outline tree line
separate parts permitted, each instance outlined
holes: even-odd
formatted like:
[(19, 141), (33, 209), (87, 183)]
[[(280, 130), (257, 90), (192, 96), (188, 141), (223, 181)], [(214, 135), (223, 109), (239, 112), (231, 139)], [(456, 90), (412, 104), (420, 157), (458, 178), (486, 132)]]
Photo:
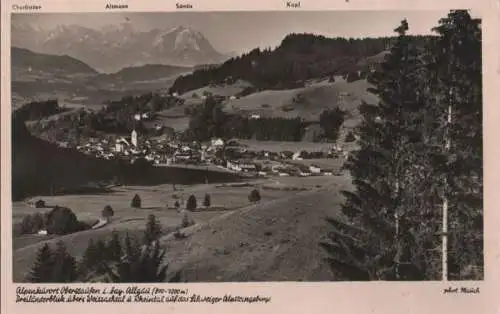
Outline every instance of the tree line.
[(423, 45), (407, 34), (409, 26), (405, 19), (395, 30), (398, 36), (386, 60), (372, 77), (373, 92), (381, 98), (378, 106), (365, 104), (360, 108), (363, 120), (358, 130), (360, 149), (351, 154), (345, 168), (351, 172), (355, 189), (343, 192), (347, 200), (342, 205), (343, 219), (327, 219), (331, 225), (330, 240), (321, 244), (329, 254), (329, 261), (338, 278), (345, 280), (481, 280), (483, 276), (483, 203), (481, 29), (481, 21), (470, 16), (466, 10), (449, 11), (434, 29), (438, 36)]
[(36, 259), (30, 271), (26, 277), (26, 281), (34, 283), (59, 283), (82, 282), (126, 282), (131, 283), (166, 282), (181, 282), (180, 271), (169, 278), (167, 275), (168, 265), (165, 260), (166, 251), (160, 247), (159, 239), (163, 234), (162, 226), (154, 215), (149, 215), (142, 237), (128, 234), (122, 235), (115, 231), (106, 241), (101, 239), (95, 240), (91, 238), (83, 255), (79, 261), (69, 253), (64, 243), (60, 241), (53, 247), (46, 243), (38, 250)]

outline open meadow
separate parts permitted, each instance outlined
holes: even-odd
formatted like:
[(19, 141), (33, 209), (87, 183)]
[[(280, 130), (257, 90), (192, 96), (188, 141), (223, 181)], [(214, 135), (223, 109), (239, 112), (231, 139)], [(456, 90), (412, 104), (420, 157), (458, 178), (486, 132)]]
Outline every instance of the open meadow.
[[(81, 257), (90, 239), (104, 239), (110, 236), (113, 230), (123, 234), (127, 232), (133, 234), (140, 235), (145, 226), (148, 215), (154, 214), (162, 225), (165, 233), (172, 232), (181, 225), (183, 214), (174, 208), (175, 200), (182, 204), (192, 195), (196, 197), (199, 211), (187, 212), (189, 218), (193, 219), (198, 226), (227, 213), (247, 207), (251, 204), (248, 199), (249, 193), (254, 189), (259, 189), (261, 198), (260, 204), (265, 204), (272, 201), (291, 197), (299, 191), (308, 191), (325, 188), (335, 184), (339, 177), (319, 177), (300, 178), (294, 177), (266, 178), (244, 182), (191, 185), (176, 185), (174, 190), (172, 184), (148, 187), (140, 186), (124, 186), (113, 188), (110, 193), (91, 195), (72, 195), (37, 197), (13, 204), (13, 223), (19, 222), (24, 215), (39, 212), (49, 211), (51, 208), (34, 208), (26, 202), (43, 199), (48, 207), (57, 205), (70, 208), (81, 221), (97, 221), (101, 216), (101, 212), (105, 205), (110, 205), (115, 212), (110, 223), (101, 228), (88, 230), (62, 236), (25, 235), (13, 238), (14, 262), (14, 281), (22, 281), (33, 262), (38, 248), (44, 243), (54, 244), (61, 240), (65, 242), (70, 252), (77, 258)], [(141, 197), (142, 205), (140, 209), (132, 208), (130, 203), (135, 193)], [(203, 201), (205, 194), (209, 194), (211, 198), (211, 208), (204, 208)]]

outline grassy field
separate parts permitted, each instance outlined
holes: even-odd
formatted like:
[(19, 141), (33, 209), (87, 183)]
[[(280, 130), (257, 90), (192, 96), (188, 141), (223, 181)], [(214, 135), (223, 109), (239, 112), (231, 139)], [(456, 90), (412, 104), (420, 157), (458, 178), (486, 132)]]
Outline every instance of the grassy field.
[(175, 239), (169, 234), (162, 239), (166, 248), (171, 273), (182, 270), (182, 277), (189, 282), (228, 282), (251, 281), (326, 281), (335, 279), (325, 260), (326, 255), (318, 244), (324, 240), (329, 230), (325, 218), (340, 215), (340, 206), (343, 198), (340, 194), (341, 189), (350, 189), (350, 177), (335, 177), (332, 184), (316, 190), (297, 193), (290, 197), (273, 200), (250, 206), (216, 217), (208, 222), (188, 228), (185, 232), (188, 238), (181, 240)]
[[(215, 207), (224, 206), (228, 211), (215, 211), (205, 210), (187, 213), (198, 224), (203, 224), (214, 218), (225, 215), (230, 212), (249, 206), (248, 195), (255, 188), (259, 189), (261, 194), (261, 203), (265, 203), (280, 199), (286, 199), (297, 193), (290, 188), (311, 190), (331, 186), (337, 179), (333, 177), (313, 177), (307, 178), (285, 177), (287, 178), (260, 179), (243, 184), (239, 183), (214, 184), (185, 186), (176, 186), (177, 191), (173, 191), (173, 185), (164, 185), (151, 187), (131, 186), (116, 188), (112, 193), (97, 195), (72, 195), (48, 197), (42, 198), (48, 206), (58, 205), (71, 208), (80, 220), (93, 220), (98, 219), (104, 206), (109, 204), (113, 207), (115, 214), (110, 224), (100, 229), (84, 231), (60, 237), (30, 235), (13, 238), (14, 281), (22, 280), (34, 261), (37, 249), (44, 243), (54, 244), (60, 240), (64, 241), (73, 255), (77, 258), (81, 257), (90, 239), (107, 238), (113, 230), (123, 233), (128, 232), (140, 234), (145, 225), (147, 216), (154, 213), (165, 229), (172, 230), (180, 225), (183, 215), (173, 208), (176, 199), (186, 201), (190, 195), (195, 195), (201, 208), (205, 193), (211, 194), (211, 205)], [(37, 209), (29, 206), (23, 202), (13, 202), (13, 221), (19, 221), (26, 214), (51, 209)], [(142, 200), (142, 209), (134, 209), (130, 207), (130, 201), (135, 194), (139, 194)]]
[(208, 86), (187, 92), (180, 96), (185, 99), (189, 99), (193, 98), (193, 94), (195, 94), (200, 98), (206, 91), (213, 94), (227, 97), (235, 95), (241, 92), (247, 87), (251, 86), (250, 83), (243, 81), (239, 80), (233, 84), (229, 84), (216, 86), (212, 87)]
[[(376, 103), (377, 97), (366, 91), (369, 86), (365, 79), (349, 83), (342, 80), (332, 83), (325, 81), (317, 82), (303, 88), (284, 90), (267, 90), (256, 93), (237, 99), (228, 101), (225, 107), (227, 112), (248, 112), (262, 116), (283, 117), (289, 118), (300, 117), (306, 120), (310, 120), (314, 121), (318, 120), (319, 114), (325, 109), (331, 108), (337, 105), (340, 94), (345, 92), (343, 108), (349, 111), (355, 110), (360, 105), (361, 101), (365, 101), (369, 103)], [(290, 106), (290, 110), (283, 111), (283, 106)]]

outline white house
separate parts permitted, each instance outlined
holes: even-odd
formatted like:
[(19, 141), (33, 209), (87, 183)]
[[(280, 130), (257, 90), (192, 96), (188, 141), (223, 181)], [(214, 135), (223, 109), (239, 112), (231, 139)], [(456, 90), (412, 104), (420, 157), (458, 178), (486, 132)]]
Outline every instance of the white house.
[(239, 167), (244, 171), (256, 171), (256, 167), (255, 164), (247, 163), (243, 163), (239, 164)]
[(309, 168), (310, 172), (314, 174), (319, 174), (321, 172), (321, 168), (317, 167), (318, 166), (311, 165)]
[(230, 162), (232, 161), (227, 161), (226, 166), (229, 169), (235, 171), (242, 171), (242, 168), (236, 163)]
[(140, 121), (142, 116), (140, 115), (142, 114), (135, 114), (134, 117), (135, 120)]
[(212, 139), (211, 142), (211, 146), (215, 148), (219, 148), (223, 146), (224, 146), (224, 141), (222, 139), (218, 138), (216, 139)]
[(115, 151), (120, 153), (125, 151), (126, 147), (130, 146), (129, 145), (129, 144), (124, 138), (120, 138), (115, 141)]
[(230, 100), (235, 100), (236, 98), (236, 96), (232, 95), (234, 96), (230, 96)]
[(250, 118), (253, 119), (259, 119), (262, 117), (260, 115), (256, 114), (252, 114)]
[(47, 235), (47, 233), (48, 235), (47, 230), (40, 230), (40, 232), (39, 230), (37, 234), (40, 235)]

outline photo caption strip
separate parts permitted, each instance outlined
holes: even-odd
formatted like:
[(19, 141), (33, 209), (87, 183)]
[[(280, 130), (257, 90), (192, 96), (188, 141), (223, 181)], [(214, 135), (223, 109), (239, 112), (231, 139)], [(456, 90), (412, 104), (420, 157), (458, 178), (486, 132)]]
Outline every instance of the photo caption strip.
[(250, 296), (244, 296), (228, 294), (221, 296), (209, 296), (191, 292), (187, 289), (155, 287), (146, 287), (130, 286), (125, 288), (113, 285), (109, 287), (96, 287), (92, 286), (88, 287), (63, 286), (54, 288), (44, 287), (38, 287), (34, 288), (21, 286), (16, 289), (16, 303), (113, 303), (129, 303), (133, 302), (142, 303), (202, 303), (206, 304), (229, 303), (241, 303), (250, 304), (267, 303), (271, 302), (271, 297), (258, 295)]

